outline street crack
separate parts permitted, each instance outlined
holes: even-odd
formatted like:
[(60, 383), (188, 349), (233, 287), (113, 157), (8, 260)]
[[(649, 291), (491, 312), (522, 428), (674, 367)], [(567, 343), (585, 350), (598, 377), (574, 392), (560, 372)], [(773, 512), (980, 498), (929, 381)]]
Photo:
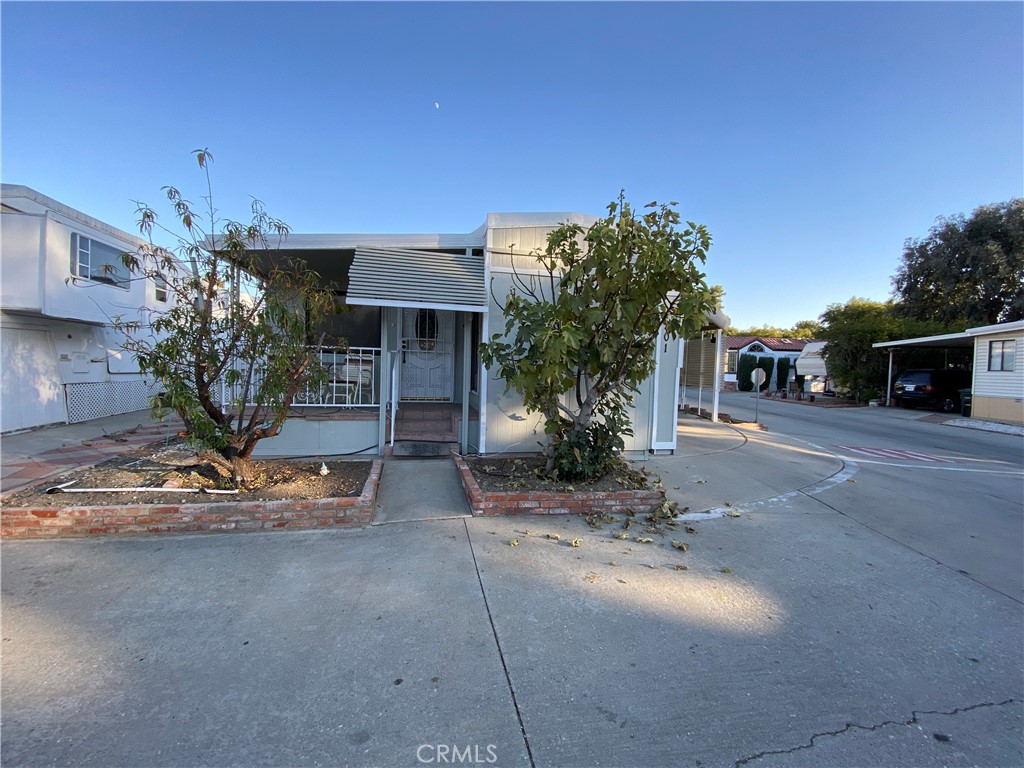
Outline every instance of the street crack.
[(845, 727), (837, 730), (819, 732), (812, 735), (807, 743), (786, 749), (763, 751), (735, 761), (735, 767), (739, 768), (751, 762), (767, 756), (789, 754), (814, 747), (817, 739), (829, 736), (839, 736), (853, 730), (874, 731), (892, 725), (911, 726), (919, 723), (919, 717), (927, 715), (954, 715), (978, 709), (1003, 706), (1017, 702), (1013, 697), (1000, 702), (989, 702), (960, 707), (947, 711), (935, 710), (923, 711), (913, 710), (911, 719), (905, 720), (889, 720), (873, 725), (863, 725), (855, 723), (847, 723)]

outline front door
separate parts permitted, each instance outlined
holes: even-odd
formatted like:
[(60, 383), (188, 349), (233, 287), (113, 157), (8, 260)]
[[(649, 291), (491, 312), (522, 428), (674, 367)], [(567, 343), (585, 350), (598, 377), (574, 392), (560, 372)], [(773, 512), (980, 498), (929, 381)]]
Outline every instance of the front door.
[(436, 401), (451, 402), (453, 398), (454, 363), (455, 314), (452, 310), (413, 309), (405, 308), (403, 312), (401, 351), (402, 356), (400, 394), (402, 400)]

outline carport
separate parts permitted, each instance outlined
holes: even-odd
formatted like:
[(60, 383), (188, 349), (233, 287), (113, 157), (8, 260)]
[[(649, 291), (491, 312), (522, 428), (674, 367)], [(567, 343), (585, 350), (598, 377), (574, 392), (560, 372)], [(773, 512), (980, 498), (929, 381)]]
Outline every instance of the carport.
[(892, 400), (893, 374), (893, 353), (899, 350), (919, 348), (925, 348), (942, 349), (946, 351), (946, 361), (948, 365), (948, 351), (952, 349), (972, 349), (974, 345), (974, 336), (968, 333), (963, 332), (958, 333), (874, 343), (872, 348), (881, 349), (887, 349), (889, 354), (887, 382), (887, 393), (886, 404), (891, 406)]

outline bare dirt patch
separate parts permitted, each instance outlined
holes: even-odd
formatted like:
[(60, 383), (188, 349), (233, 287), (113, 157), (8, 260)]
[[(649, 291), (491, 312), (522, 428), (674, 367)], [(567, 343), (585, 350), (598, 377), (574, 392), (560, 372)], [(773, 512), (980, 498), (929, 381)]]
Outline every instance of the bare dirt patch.
[(571, 493), (579, 491), (613, 491), (647, 489), (652, 487), (650, 478), (646, 470), (636, 470), (622, 461), (618, 470), (594, 481), (570, 483), (552, 480), (539, 474), (545, 464), (543, 457), (534, 455), (519, 457), (469, 457), (465, 459), (481, 490), (487, 492), (545, 491), (555, 493)]
[[(3, 499), (3, 507), (47, 506), (51, 507), (131, 505), (146, 504), (186, 504), (200, 502), (242, 502), (276, 500), (313, 500), (359, 496), (373, 466), (371, 461), (263, 460), (254, 462), (254, 481), (251, 488), (228, 494), (211, 494), (206, 492), (231, 489), (230, 483), (212, 463), (202, 460), (196, 452), (183, 443), (142, 448), (94, 466), (70, 471), (46, 480), (39, 485), (19, 491)], [(46, 489), (71, 482), (67, 489), (145, 488), (141, 491), (103, 491), (46, 493)], [(198, 493), (184, 493), (182, 489), (198, 489)], [(321, 474), (322, 463), (326, 464), (328, 474)]]

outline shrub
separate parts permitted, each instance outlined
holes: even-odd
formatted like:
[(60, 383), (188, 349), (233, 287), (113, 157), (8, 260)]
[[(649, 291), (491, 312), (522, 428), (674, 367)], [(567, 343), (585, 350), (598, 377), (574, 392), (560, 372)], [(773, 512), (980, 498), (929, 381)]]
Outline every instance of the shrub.
[(791, 362), (789, 358), (782, 357), (777, 362), (777, 373), (776, 380), (778, 389), (785, 389), (787, 388)]
[(754, 355), (744, 354), (739, 357), (737, 368), (737, 376), (738, 390), (748, 392), (753, 390), (753, 384), (751, 380), (751, 373), (757, 365), (757, 359)]
[(765, 378), (760, 388), (761, 392), (769, 387), (772, 378), (772, 374), (774, 369), (775, 359), (770, 356), (762, 356), (757, 359), (756, 367), (761, 368), (765, 373)]

